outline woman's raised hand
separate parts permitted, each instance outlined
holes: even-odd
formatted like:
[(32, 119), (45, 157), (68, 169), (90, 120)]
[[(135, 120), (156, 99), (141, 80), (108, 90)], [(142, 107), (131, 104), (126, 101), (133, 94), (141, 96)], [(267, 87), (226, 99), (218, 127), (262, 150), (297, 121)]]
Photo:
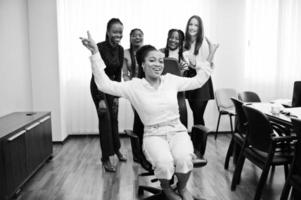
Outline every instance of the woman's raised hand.
[(98, 48), (95, 42), (91, 36), (90, 32), (88, 30), (87, 33), (87, 38), (80, 37), (81, 40), (83, 45), (89, 50), (90, 50), (92, 54), (96, 54), (98, 52)]
[(209, 50), (209, 54), (207, 60), (211, 63), (213, 60), (215, 53), (219, 46), (219, 44), (213, 44), (207, 37), (205, 38), (207, 43), (208, 43)]

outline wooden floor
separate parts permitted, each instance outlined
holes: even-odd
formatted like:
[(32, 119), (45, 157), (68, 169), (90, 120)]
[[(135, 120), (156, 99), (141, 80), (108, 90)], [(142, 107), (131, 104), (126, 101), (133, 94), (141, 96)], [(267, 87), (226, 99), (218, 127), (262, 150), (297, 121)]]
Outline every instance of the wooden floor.
[[(132, 161), (131, 146), (128, 138), (122, 138), (122, 147), (121, 151), (127, 154), (128, 160), (126, 163), (119, 163), (116, 157), (112, 159), (118, 169), (117, 173), (106, 173), (103, 169), (100, 160), (100, 154), (99, 141), (97, 137), (87, 136), (71, 138), (63, 145), (54, 145), (54, 155), (53, 159), (41, 168), (38, 172), (25, 186), (20, 194), (17, 198), (19, 200), (119, 200), (137, 200), (137, 183), (151, 185), (147, 178), (138, 178), (137, 174), (143, 171), (140, 166)], [(233, 193), (230, 188), (234, 167), (231, 161), (229, 170), (224, 170), (223, 165), (226, 152), (230, 139), (229, 135), (220, 135), (216, 141), (210, 134), (207, 145), (206, 156), (209, 162), (206, 167), (198, 169), (194, 169), (189, 182), (189, 189), (197, 197), (208, 200), (252, 200), (261, 171), (249, 162), (247, 160), (243, 169), (241, 183)], [(284, 172), (283, 168), (279, 167), (269, 177), (262, 199), (267, 200), (279, 199), (284, 182)]]

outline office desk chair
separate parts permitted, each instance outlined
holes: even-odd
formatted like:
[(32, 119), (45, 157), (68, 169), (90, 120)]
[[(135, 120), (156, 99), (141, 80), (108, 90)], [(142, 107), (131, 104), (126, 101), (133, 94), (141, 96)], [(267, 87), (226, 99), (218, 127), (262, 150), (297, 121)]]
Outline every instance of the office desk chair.
[(288, 136), (284, 134), (285, 130), (281, 129), (281, 127), (271, 123), (270, 122), (265, 114), (253, 108), (247, 106), (243, 106), (244, 112), (247, 118), (247, 133), (246, 138), (241, 150), (233, 176), (231, 187), (231, 190), (235, 190), (236, 186), (240, 181), (241, 172), (246, 158), (262, 170), (256, 190), (254, 200), (259, 200), (263, 191), (271, 166), (284, 166), (285, 175), (287, 178), (288, 170), (288, 165), (291, 164), (293, 157), (293, 153), (290, 147), (292, 141), (296, 140), (296, 137), (292, 136)]
[(291, 195), (292, 193), (293, 198), (291, 199), (300, 199), (301, 197), (301, 120), (299, 119), (292, 118), (291, 120), (294, 128), (294, 132), (296, 133), (297, 137), (297, 142), (295, 145), (295, 153), (292, 165), (291, 166), (288, 177), (287, 178), (284, 186), (282, 192), (280, 200), (287, 200), (290, 192), (291, 188), (293, 189)]
[(250, 91), (242, 91), (244, 92), (240, 92), (238, 95), (238, 99), (241, 101), (246, 102), (261, 102), (260, 98), (257, 93)]
[(235, 116), (235, 109), (233, 104), (231, 100), (229, 99), (232, 97), (237, 98), (237, 94), (236, 90), (228, 88), (224, 88), (222, 89), (218, 89), (215, 91), (215, 95), (216, 103), (218, 110), (219, 113), (217, 125), (215, 135), (215, 140), (217, 137), (217, 135), (219, 127), (220, 119), (222, 115), (227, 115), (229, 116), (231, 132), (233, 135), (233, 128), (232, 121), (232, 117)]
[[(133, 133), (132, 131), (126, 130), (125, 133), (130, 137), (133, 155), (134, 154), (140, 159), (136, 160), (147, 172), (139, 174), (139, 176), (150, 176), (154, 175), (151, 164), (148, 162), (142, 152), (142, 138), (144, 138), (140, 136), (144, 133)], [(153, 200), (157, 199), (160, 200), (164, 200), (165, 198), (163, 191), (159, 188), (148, 186), (139, 185), (138, 190), (138, 194), (139, 196), (143, 195), (144, 191), (147, 191), (153, 194), (152, 196), (142, 199), (145, 200)], [(184, 94), (178, 93), (178, 101), (180, 117), (180, 121), (187, 127), (187, 110), (186, 105), (185, 98)], [(206, 142), (209, 129), (203, 126), (199, 125), (193, 127), (196, 133), (203, 134), (203, 140), (201, 143), (203, 147), (201, 149), (204, 154), (205, 152)], [(178, 65), (173, 61), (171, 61), (172, 65), (168, 65), (165, 69), (163, 73), (170, 73), (180, 76), (180, 70), (176, 66)], [(205, 165), (202, 163), (194, 162), (194, 168), (201, 167)], [(155, 178), (150, 181), (155, 182), (159, 180)], [(171, 181), (173, 182), (173, 178)]]
[(230, 157), (234, 154), (234, 158), (233, 159), (234, 163), (236, 163), (238, 156), (238, 154), (245, 141), (247, 126), (247, 119), (243, 110), (242, 105), (243, 107), (243, 102), (235, 98), (231, 98), (232, 101), (234, 105), (236, 114), (235, 132), (234, 133), (232, 136), (227, 152), (224, 165), (224, 169), (228, 169)]

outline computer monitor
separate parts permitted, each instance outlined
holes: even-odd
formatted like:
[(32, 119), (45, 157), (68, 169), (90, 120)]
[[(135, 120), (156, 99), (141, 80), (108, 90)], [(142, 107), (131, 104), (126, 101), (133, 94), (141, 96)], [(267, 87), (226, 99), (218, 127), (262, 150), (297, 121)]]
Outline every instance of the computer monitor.
[(301, 107), (301, 81), (295, 81), (294, 84), (293, 92), (292, 103), (292, 107)]
[(164, 58), (164, 69), (162, 74), (165, 75), (163, 74), (170, 73), (176, 75), (181, 76), (179, 65), (178, 61), (176, 60), (178, 59), (172, 58)]

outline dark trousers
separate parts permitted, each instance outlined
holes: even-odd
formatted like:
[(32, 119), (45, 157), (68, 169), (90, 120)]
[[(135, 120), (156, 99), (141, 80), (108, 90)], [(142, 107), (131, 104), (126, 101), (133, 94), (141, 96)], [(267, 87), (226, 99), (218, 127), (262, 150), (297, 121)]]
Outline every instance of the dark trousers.
[(194, 125), (205, 125), (204, 118), (204, 114), (208, 101), (209, 100), (203, 101), (196, 99), (188, 99), (189, 104), (193, 114), (193, 119)]
[[(119, 151), (121, 145), (120, 144), (119, 134), (118, 129), (118, 98), (101, 92), (97, 89), (96, 85), (91, 82), (90, 88), (91, 89), (91, 93), (94, 103), (96, 107), (98, 118), (99, 131), (100, 139), (100, 145), (102, 153), (102, 161), (108, 160), (109, 156), (113, 155)], [(106, 109), (101, 109), (99, 106), (99, 101), (104, 100), (106, 105)]]
[[(189, 104), (193, 114), (193, 125), (205, 125), (204, 118), (204, 114), (208, 101), (204, 101), (191, 99), (188, 99)], [(207, 133), (198, 129), (192, 128), (191, 138), (194, 148), (195, 152), (196, 150), (198, 151), (202, 154), (200, 155), (204, 155), (206, 146), (207, 137)]]

